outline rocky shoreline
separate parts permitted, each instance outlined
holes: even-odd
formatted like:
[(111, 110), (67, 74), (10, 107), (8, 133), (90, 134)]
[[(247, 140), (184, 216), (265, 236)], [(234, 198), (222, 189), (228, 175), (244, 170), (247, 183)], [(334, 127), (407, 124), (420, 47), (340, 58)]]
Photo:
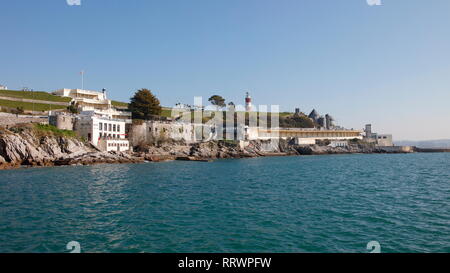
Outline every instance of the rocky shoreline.
[(366, 144), (352, 144), (347, 147), (334, 147), (315, 145), (294, 145), (284, 140), (280, 140), (276, 145), (267, 141), (250, 141), (244, 149), (235, 142), (225, 141), (212, 141), (203, 143), (189, 144), (173, 142), (136, 148), (136, 152), (101, 152), (88, 143), (73, 137), (60, 136), (49, 133), (44, 133), (34, 130), (32, 126), (11, 129), (0, 129), (0, 169), (10, 169), (28, 166), (58, 166), (127, 163), (159, 162), (173, 160), (196, 161), (208, 162), (216, 159), (229, 158), (248, 158), (268, 156), (313, 155), (336, 154), (369, 153), (387, 153), (398, 152), (377, 147)]

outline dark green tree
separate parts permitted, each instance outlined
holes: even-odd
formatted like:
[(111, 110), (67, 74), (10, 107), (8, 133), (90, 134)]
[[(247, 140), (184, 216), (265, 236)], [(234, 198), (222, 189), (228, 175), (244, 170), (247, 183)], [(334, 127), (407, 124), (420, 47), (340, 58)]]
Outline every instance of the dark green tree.
[(152, 118), (152, 116), (158, 116), (161, 114), (161, 110), (160, 101), (152, 94), (150, 90), (144, 88), (137, 91), (134, 96), (130, 100), (129, 109), (132, 113), (132, 119), (138, 119), (147, 120)]
[(212, 96), (207, 100), (210, 102), (210, 103), (218, 107), (224, 107), (226, 106), (225, 101), (226, 100), (222, 97), (218, 95), (214, 95)]

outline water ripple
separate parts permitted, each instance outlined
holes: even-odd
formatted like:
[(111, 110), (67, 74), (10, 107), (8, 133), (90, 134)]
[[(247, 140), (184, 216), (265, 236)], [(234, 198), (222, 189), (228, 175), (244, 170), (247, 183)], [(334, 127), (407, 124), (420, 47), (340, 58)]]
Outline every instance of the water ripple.
[(383, 252), (449, 252), (450, 232), (450, 168), (450, 154), (413, 154), (409, 155), (346, 155), (220, 160), (214, 163), (176, 162), (153, 164), (81, 166), (73, 167), (28, 169), (2, 171), (0, 178), (0, 252), (64, 252), (68, 241), (79, 241), (84, 252), (365, 252), (366, 243), (373, 240), (381, 242)]

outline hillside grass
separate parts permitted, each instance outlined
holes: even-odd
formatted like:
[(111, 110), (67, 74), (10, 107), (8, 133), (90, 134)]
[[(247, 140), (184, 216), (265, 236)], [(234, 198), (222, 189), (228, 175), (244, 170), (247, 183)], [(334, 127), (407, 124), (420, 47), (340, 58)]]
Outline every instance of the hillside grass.
[(45, 104), (37, 103), (23, 102), (17, 101), (1, 100), (0, 98), (0, 106), (2, 106), (10, 108), (16, 108), (20, 107), (26, 110), (32, 111), (34, 108), (34, 111), (47, 111), (61, 109), (65, 109), (66, 107), (61, 105), (57, 105)]
[(111, 104), (116, 107), (123, 108), (128, 108), (128, 103), (118, 101), (112, 100), (111, 99)]
[(52, 125), (46, 124), (34, 124), (34, 128), (36, 132), (42, 135), (51, 135), (61, 137), (65, 137), (76, 138), (77, 136), (75, 132), (74, 131), (66, 130), (62, 130)]
[[(313, 122), (307, 117), (302, 115), (298, 117), (294, 117), (294, 113), (288, 112), (278, 112), (279, 120), (279, 126), (283, 127), (306, 128), (310, 128), (314, 127)], [(216, 112), (212, 111), (190, 111), (191, 121), (195, 121), (194, 120), (196, 113), (202, 117), (202, 123), (206, 123), (215, 117)], [(271, 122), (271, 112), (254, 112), (256, 115), (256, 119), (259, 126), (270, 126)], [(161, 114), (161, 116), (171, 118), (171, 114), (172, 108), (163, 107)], [(237, 111), (236, 114), (245, 114), (245, 123), (248, 124), (249, 120), (249, 112), (245, 112)], [(261, 117), (266, 117), (266, 124), (263, 124)], [(226, 111), (221, 111), (225, 118), (226, 116)]]
[(57, 102), (64, 102), (69, 103), (71, 100), (71, 98), (57, 96), (43, 91), (26, 91), (4, 90), (0, 90), (0, 96), (16, 98), (27, 99), (39, 100)]

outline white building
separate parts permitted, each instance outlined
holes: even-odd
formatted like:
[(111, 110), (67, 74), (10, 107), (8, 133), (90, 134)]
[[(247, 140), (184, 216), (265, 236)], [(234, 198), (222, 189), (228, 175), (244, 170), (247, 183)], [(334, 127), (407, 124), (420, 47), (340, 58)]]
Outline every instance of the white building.
[(277, 128), (269, 129), (271, 128), (253, 127), (245, 127), (245, 136), (246, 140), (262, 140), (279, 139), (277, 138), (286, 139), (295, 139), (295, 143), (299, 145), (308, 145), (315, 144), (317, 139), (318, 140), (345, 141), (346, 140), (359, 139), (359, 140), (363, 139), (362, 132), (357, 130), (341, 129), (333, 129), (329, 130), (325, 129), (305, 128)]
[(125, 120), (115, 119), (92, 115), (82, 115), (84, 114), (78, 116), (75, 123), (74, 130), (81, 136), (85, 138), (95, 146), (103, 151), (126, 151), (130, 149), (125, 130), (126, 122)]
[[(102, 151), (126, 151), (130, 149), (130, 145), (125, 132), (126, 123), (131, 123), (131, 113), (119, 110), (112, 106), (111, 100), (107, 99), (105, 91), (100, 92), (78, 89), (61, 89), (54, 92), (55, 95), (72, 98), (72, 103), (76, 104), (80, 111), (80, 115), (75, 115), (73, 119), (73, 129), (79, 136), (83, 137)], [(49, 121), (54, 121), (56, 127), (60, 127), (71, 128), (64, 121), (66, 117), (61, 117), (62, 113), (51, 113), (49, 116)]]
[(376, 134), (376, 140), (377, 146), (384, 146), (382, 147), (394, 146), (393, 141), (393, 136), (390, 134)]
[(373, 133), (372, 130), (372, 126), (371, 124), (367, 124), (365, 128), (365, 141), (371, 143), (375, 143), (377, 146), (381, 146), (385, 147), (394, 146), (393, 141), (393, 135), (391, 134), (383, 134)]
[(99, 140), (98, 148), (103, 151), (109, 151), (107, 152), (113, 151), (117, 151), (122, 152), (130, 150), (129, 143), (129, 141), (128, 140), (116, 139), (114, 140), (110, 139), (106, 139), (104, 138)]
[(53, 94), (64, 97), (68, 97), (72, 98), (72, 103), (75, 103), (81, 112), (86, 112), (94, 113), (97, 115), (102, 115), (117, 119), (131, 119), (131, 112), (122, 111), (115, 109), (112, 105), (111, 100), (107, 99), (106, 93), (105, 91), (101, 92), (87, 90), (77, 89), (69, 89), (65, 88), (53, 92)]
[(348, 145), (348, 141), (342, 140), (332, 140), (328, 146), (331, 147), (335, 148), (338, 147), (347, 147)]
[(3, 85), (0, 85), (0, 90), (8, 90), (8, 87)]

